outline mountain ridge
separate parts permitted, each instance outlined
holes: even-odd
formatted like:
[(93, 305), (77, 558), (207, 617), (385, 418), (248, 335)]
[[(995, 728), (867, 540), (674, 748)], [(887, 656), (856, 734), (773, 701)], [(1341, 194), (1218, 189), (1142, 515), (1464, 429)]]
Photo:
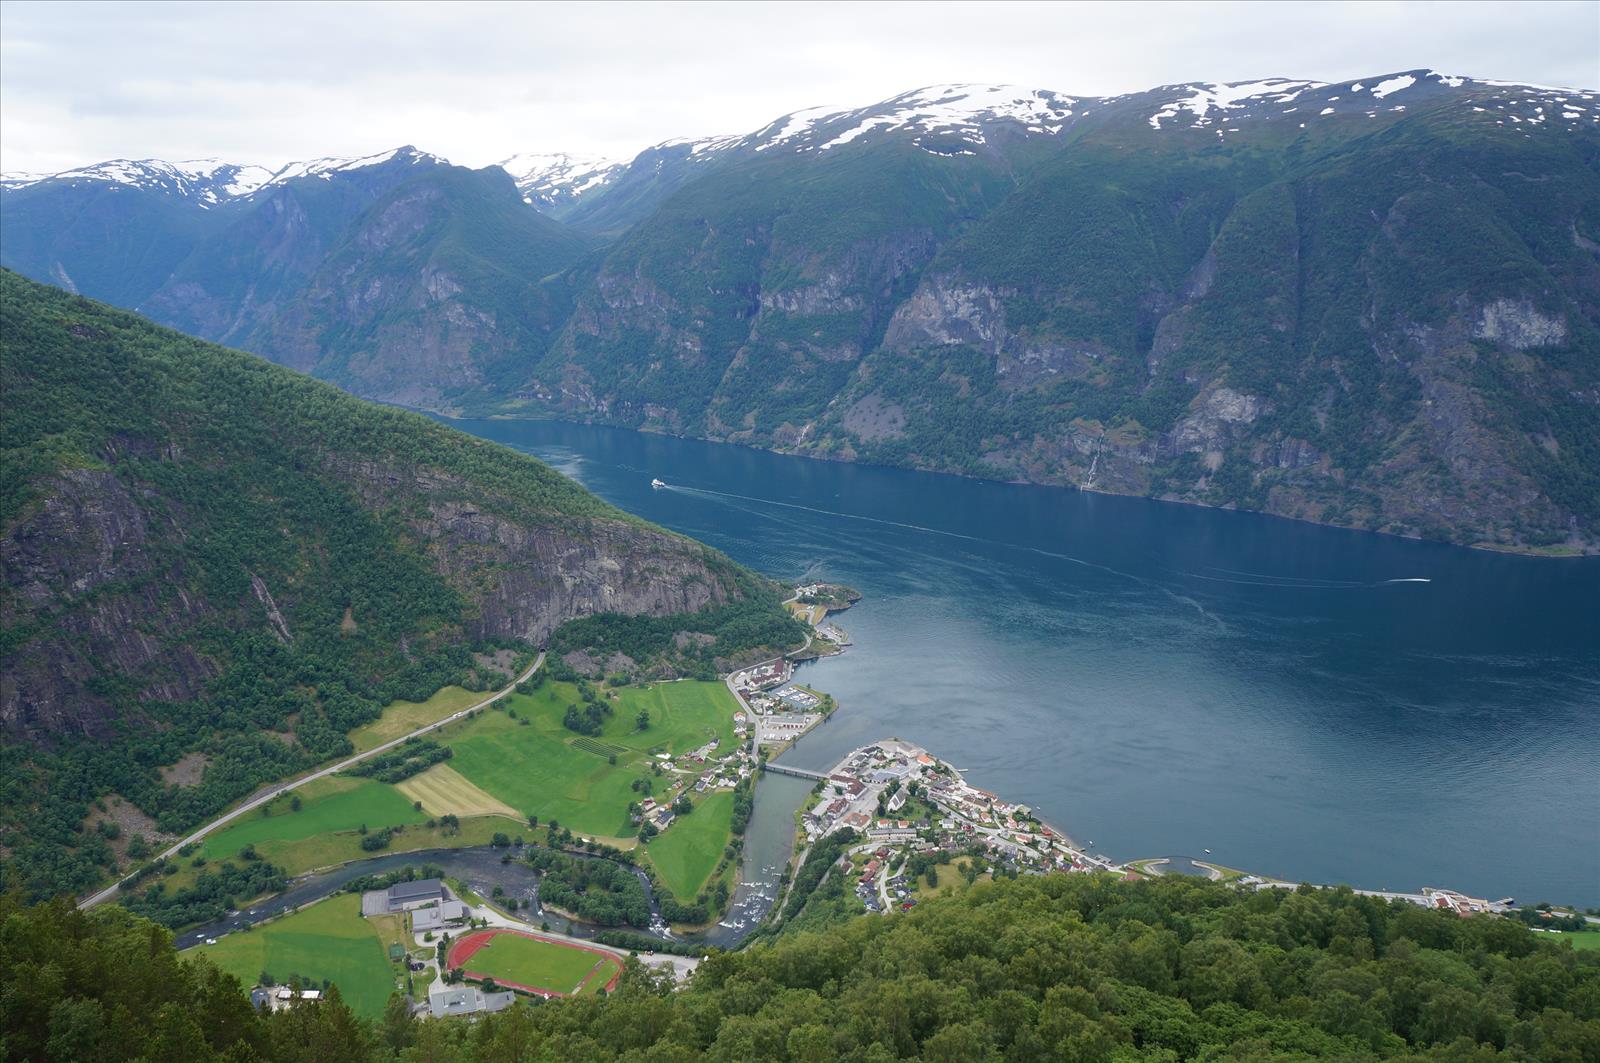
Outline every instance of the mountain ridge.
[(374, 398), (439, 411), (552, 415), (748, 444), (814, 456), (1140, 494), (1498, 548), (1587, 552), (1600, 548), (1596, 335), (1600, 325), (1600, 220), (1595, 217), (1600, 95), (1411, 70), (1331, 84), (1301, 79), (1176, 84), (1105, 99), (991, 85), (926, 86), (864, 107), (793, 112), (747, 134), (660, 143), (623, 165), (556, 155), (472, 171), (423, 155), (291, 179), (201, 212), (155, 191), (110, 196), (66, 182), (5, 190), (3, 256), (24, 273), (152, 312), (167, 323), (264, 353)]

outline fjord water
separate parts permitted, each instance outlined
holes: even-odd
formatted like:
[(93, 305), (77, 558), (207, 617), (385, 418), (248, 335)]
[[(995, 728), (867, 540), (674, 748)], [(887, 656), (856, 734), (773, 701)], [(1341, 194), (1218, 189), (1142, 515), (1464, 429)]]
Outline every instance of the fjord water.
[(1411, 891), (1430, 884), (1495, 897), (1600, 905), (1600, 561), (1520, 558), (1226, 511), (797, 458), (628, 431), (546, 422), (469, 420), (457, 427), (537, 454), (619, 507), (715, 546), (774, 577), (830, 579), (857, 587), (866, 599), (836, 619), (855, 641), (848, 654), (807, 667), (802, 678), (839, 698), (841, 710), (783, 757), (800, 767), (827, 768), (850, 748), (887, 735), (913, 740), (959, 766), (973, 784), (1030, 805), (1049, 823), (1117, 859), (1184, 854), (1286, 878)]

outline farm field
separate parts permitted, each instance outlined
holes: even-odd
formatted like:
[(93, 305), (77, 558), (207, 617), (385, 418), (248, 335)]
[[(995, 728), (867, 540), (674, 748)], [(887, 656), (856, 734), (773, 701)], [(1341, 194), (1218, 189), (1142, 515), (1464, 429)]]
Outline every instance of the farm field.
[(449, 957), (450, 966), (460, 966), (474, 976), (487, 976), (499, 983), (566, 995), (594, 992), (610, 983), (621, 971), (621, 963), (612, 955), (522, 933), (501, 931), (468, 935), (452, 946)]
[(239, 820), (203, 841), (201, 852), (208, 860), (234, 857), (244, 846), (253, 844), (266, 856), (268, 843), (294, 842), (342, 831), (354, 831), (364, 822), (373, 831), (386, 826), (420, 824), (427, 817), (414, 809), (410, 801), (391, 786), (373, 780), (342, 776), (334, 776), (317, 780), (294, 792), (303, 801), (299, 812), (291, 811), (290, 797), (281, 798), (268, 806), (269, 815), (252, 814)]
[(350, 732), (349, 736), (357, 752), (364, 752), (392, 739), (398, 738), (420, 727), (439, 721), (488, 697), (488, 693), (471, 691), (459, 686), (450, 686), (441, 689), (425, 702), (396, 701), (385, 708), (379, 719)]
[(429, 828), (424, 824), (409, 824), (403, 832), (393, 835), (388, 847), (376, 852), (364, 850), (360, 847), (361, 836), (354, 830), (337, 831), (297, 840), (277, 840), (257, 843), (257, 852), (262, 858), (283, 868), (291, 876), (314, 869), (377, 856), (438, 848), (459, 848), (489, 844), (496, 832), (515, 834), (522, 822), (499, 816), (461, 818), (458, 830), (452, 831), (442, 826)]
[(217, 945), (202, 945), (188, 951), (189, 955), (204, 955), (224, 971), (237, 977), (246, 988), (256, 984), (263, 970), (281, 983), (298, 974), (304, 982), (318, 984), (325, 978), (337, 985), (345, 1001), (360, 1015), (371, 1018), (380, 1017), (388, 998), (396, 987), (397, 971), (388, 961), (381, 934), (360, 917), (360, 896), (342, 893), (282, 919), (218, 939)]
[[(712, 742), (731, 743), (734, 702), (723, 684), (687, 682), (657, 684), (622, 689), (611, 703), (613, 710), (598, 737), (577, 735), (561, 723), (569, 706), (582, 704), (575, 685), (550, 681), (530, 695), (514, 695), (505, 702), (506, 711), (489, 711), (443, 730), (437, 738), (455, 750), (449, 768), (476, 786), (525, 815), (534, 814), (585, 835), (622, 840), (633, 834), (626, 807), (641, 795), (631, 787), (635, 780), (652, 778), (650, 756), (654, 751), (686, 752)], [(643, 732), (635, 728), (640, 709), (650, 712), (650, 727)]]
[(646, 849), (661, 881), (682, 903), (691, 904), (704, 887), (722, 857), (731, 829), (734, 795), (727, 790), (713, 794), (696, 804), (693, 812), (686, 816), (679, 816), (666, 831), (649, 842)]
[(461, 816), (503, 815), (515, 819), (520, 819), (518, 811), (480, 789), (458, 773), (446, 763), (440, 763), (419, 774), (396, 784), (395, 788), (409, 801), (420, 801), (424, 812), (433, 818), (449, 814)]

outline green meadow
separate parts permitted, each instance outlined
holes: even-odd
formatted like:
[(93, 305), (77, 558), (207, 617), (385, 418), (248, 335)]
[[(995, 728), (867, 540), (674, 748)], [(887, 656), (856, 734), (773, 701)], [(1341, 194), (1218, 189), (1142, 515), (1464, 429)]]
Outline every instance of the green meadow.
[[(425, 826), (430, 816), (393, 785), (348, 775), (320, 779), (235, 822), (205, 840), (198, 854), (211, 866), (236, 857), (247, 846), (292, 874), (380, 854), (361, 850), (359, 828), (405, 827), (382, 853), (487, 844), (497, 831), (514, 836), (527, 830), (524, 816), (532, 814), (580, 833), (631, 846), (634, 833), (626, 808), (643, 795), (632, 783), (649, 779), (659, 797), (671, 781), (652, 772), (656, 752), (685, 753), (715, 740), (723, 753), (731, 747), (734, 701), (722, 683), (686, 681), (620, 689), (610, 701), (613, 711), (599, 737), (578, 736), (561, 723), (569, 706), (582, 703), (575, 685), (550, 681), (531, 695), (517, 695), (435, 732), (432, 738), (453, 748), (449, 769), (520, 813), (516, 819), (494, 816), (461, 817), (459, 830)], [(721, 823), (720, 834), (699, 821), (699, 811), (666, 833), (669, 837), (682, 830), (707, 850), (703, 860), (672, 852), (689, 840), (667, 844), (677, 883), (705, 880), (696, 868), (707, 859), (712, 867), (726, 843), (729, 815), (719, 810), (711, 817)], [(429, 719), (439, 719), (467, 704), (466, 691), (445, 690), (428, 702), (391, 707), (380, 722), (382, 733), (363, 735), (357, 745), (372, 745)], [(187, 884), (199, 871), (190, 859), (182, 859), (172, 888)], [(650, 712), (649, 729), (636, 730), (639, 710)], [(299, 796), (302, 808), (293, 812), (291, 796)]]
[[(336, 776), (317, 780), (267, 806), (267, 814), (251, 813), (206, 839), (200, 852), (210, 860), (234, 857), (246, 845), (254, 845), (265, 855), (270, 843), (296, 842), (342, 831), (355, 831), (364, 823), (373, 831), (386, 826), (421, 824), (427, 817), (393, 787), (370, 779)], [(291, 799), (299, 796), (303, 807), (293, 812)]]
[(692, 903), (706, 885), (722, 856), (730, 835), (733, 809), (733, 793), (720, 790), (697, 803), (690, 815), (677, 817), (667, 830), (649, 842), (646, 849), (662, 883), (683, 903)]
[(289, 916), (218, 939), (217, 944), (197, 946), (187, 954), (204, 956), (248, 987), (255, 985), (264, 971), (281, 984), (297, 974), (305, 984), (319, 986), (324, 978), (337, 985), (343, 998), (357, 1013), (367, 1017), (380, 1017), (390, 994), (396, 989), (397, 968), (389, 963), (380, 932), (360, 917), (360, 895), (342, 893)]
[[(538, 815), (542, 821), (555, 820), (577, 833), (619, 839), (632, 835), (626, 807), (641, 795), (631, 787), (635, 780), (652, 779), (652, 755), (658, 751), (682, 754), (715, 740), (724, 751), (732, 740), (732, 717), (736, 707), (724, 684), (695, 682), (665, 683), (619, 690), (601, 735), (593, 739), (574, 734), (561, 723), (569, 705), (581, 704), (575, 685), (551, 681), (530, 695), (516, 695), (504, 701), (505, 711), (489, 711), (439, 732), (438, 739), (454, 748), (451, 768), (488, 793), (527, 814)], [(640, 709), (650, 712), (650, 727), (642, 732), (635, 728)], [(656, 780), (657, 793), (665, 789), (663, 781)]]
[(1589, 929), (1580, 931), (1564, 932), (1558, 936), (1549, 934), (1539, 935), (1541, 939), (1570, 943), (1574, 949), (1583, 951), (1600, 950), (1600, 929)]

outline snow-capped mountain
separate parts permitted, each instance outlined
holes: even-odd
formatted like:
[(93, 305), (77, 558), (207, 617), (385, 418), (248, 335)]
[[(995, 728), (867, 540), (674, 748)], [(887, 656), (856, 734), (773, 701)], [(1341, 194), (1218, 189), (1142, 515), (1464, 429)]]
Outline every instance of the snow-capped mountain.
[(870, 134), (908, 133), (916, 145), (935, 154), (972, 153), (970, 148), (986, 144), (986, 135), (1000, 124), (1026, 135), (1056, 135), (1069, 120), (1100, 100), (1071, 97), (1052, 91), (1001, 85), (946, 84), (915, 89), (864, 108), (836, 111), (817, 107), (785, 115), (739, 143), (755, 151), (789, 149), (798, 152), (829, 151)]
[(274, 173), (262, 167), (229, 163), (214, 159), (207, 159), (170, 162), (154, 159), (133, 160), (120, 159), (53, 174), (25, 174), (15, 173), (0, 175), (0, 185), (7, 189), (19, 189), (49, 181), (68, 183), (102, 183), (163, 191), (180, 196), (194, 197), (207, 205), (250, 194), (272, 180)]
[(585, 194), (605, 185), (629, 165), (628, 161), (558, 152), (554, 153), (522, 153), (503, 160), (497, 164), (511, 175), (526, 203), (544, 209), (566, 206)]
[(1481, 80), (1423, 69), (1335, 84), (1278, 78), (1227, 84), (1194, 83), (1162, 87), (1154, 92), (1170, 97), (1146, 119), (1151, 130), (1212, 129), (1222, 137), (1240, 122), (1294, 121), (1299, 129), (1321, 120), (1358, 117), (1373, 120), (1386, 113), (1393, 115), (1433, 103), (1465, 98), (1477, 113), (1497, 112), (1500, 124), (1541, 123), (1547, 120), (1600, 123), (1600, 109), (1594, 105), (1600, 95), (1592, 91)]
[(593, 198), (641, 165), (653, 173), (675, 158), (702, 164), (733, 154), (779, 152), (822, 154), (852, 143), (898, 135), (933, 155), (976, 155), (999, 133), (1026, 139), (1057, 137), (1091, 115), (1135, 117), (1152, 131), (1209, 130), (1224, 138), (1239, 122), (1292, 121), (1301, 129), (1321, 120), (1392, 115), (1468, 92), (1483, 111), (1503, 112), (1501, 122), (1600, 121), (1593, 91), (1522, 85), (1417, 70), (1341, 83), (1275, 78), (1233, 83), (1184, 83), (1116, 97), (1070, 96), (1056, 91), (1004, 85), (948, 84), (919, 88), (864, 107), (810, 107), (782, 116), (746, 135), (669, 140), (645, 149), (631, 161), (555, 153), (520, 154), (500, 163), (514, 177), (527, 203), (562, 214), (583, 197)]
[(261, 191), (305, 176), (331, 180), (336, 174), (352, 172), (397, 160), (413, 164), (447, 164), (446, 160), (408, 145), (370, 156), (345, 158), (333, 157), (290, 163), (276, 170), (249, 164), (239, 164), (210, 159), (171, 162), (155, 159), (132, 160), (120, 159), (53, 174), (0, 174), (0, 187), (14, 191), (51, 182), (65, 185), (100, 184), (157, 191), (192, 200), (205, 207), (252, 196)]

